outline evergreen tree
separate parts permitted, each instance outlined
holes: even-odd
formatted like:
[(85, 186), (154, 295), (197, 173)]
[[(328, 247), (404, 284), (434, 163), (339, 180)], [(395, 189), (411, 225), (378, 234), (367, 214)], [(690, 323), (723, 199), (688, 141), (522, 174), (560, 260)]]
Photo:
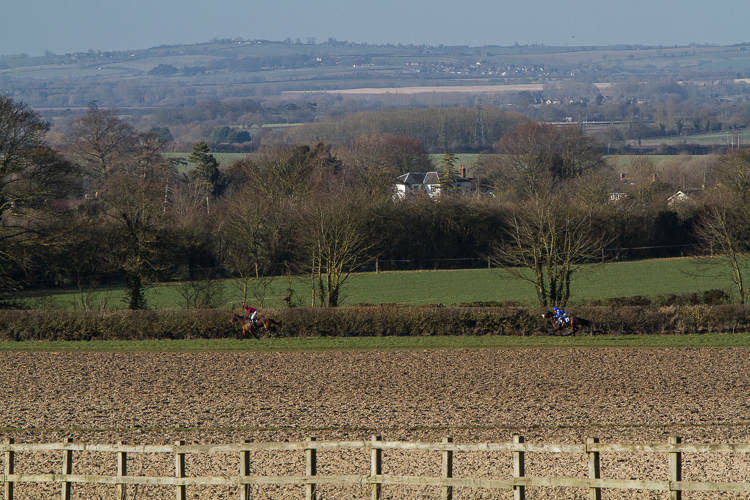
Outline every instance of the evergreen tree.
[(247, 131), (237, 131), (228, 126), (222, 126), (216, 128), (212, 134), (212, 141), (216, 143), (242, 143), (251, 141), (251, 137)]
[(439, 174), (440, 188), (441, 193), (446, 193), (455, 192), (457, 185), (456, 180), (458, 176), (455, 166), (457, 162), (457, 159), (455, 154), (449, 152), (445, 152), (438, 167), (443, 171)]
[(210, 148), (206, 142), (202, 141), (195, 144), (192, 152), (188, 158), (189, 163), (194, 164), (194, 168), (188, 173), (195, 184), (202, 185), (214, 196), (218, 194), (222, 186), (221, 180), (222, 176), (218, 166), (218, 162), (210, 152)]
[(252, 139), (250, 135), (247, 131), (242, 130), (240, 131), (234, 131), (233, 134), (232, 141), (230, 142), (237, 143), (241, 143), (250, 142)]
[(211, 138), (213, 142), (218, 143), (228, 143), (233, 142), (231, 139), (232, 133), (232, 129), (228, 126), (222, 126), (216, 128), (213, 132)]
[(165, 127), (152, 127), (151, 132), (155, 133), (163, 142), (173, 142), (174, 139), (169, 128)]

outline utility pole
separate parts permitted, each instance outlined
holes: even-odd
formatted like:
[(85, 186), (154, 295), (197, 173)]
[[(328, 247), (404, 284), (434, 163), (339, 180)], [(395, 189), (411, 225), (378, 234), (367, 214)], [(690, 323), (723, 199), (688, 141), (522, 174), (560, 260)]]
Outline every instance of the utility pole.
[(482, 104), (481, 97), (478, 97), (476, 107), (477, 111), (475, 127), (475, 137), (474, 142), (484, 146), (485, 142), (483, 122), (482, 111)]

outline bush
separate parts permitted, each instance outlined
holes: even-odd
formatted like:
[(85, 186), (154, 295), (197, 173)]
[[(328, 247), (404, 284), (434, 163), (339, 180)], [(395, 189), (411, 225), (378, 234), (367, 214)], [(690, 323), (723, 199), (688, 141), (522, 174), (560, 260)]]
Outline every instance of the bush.
[[(550, 325), (540, 317), (544, 309), (521, 307), (410, 307), (393, 305), (333, 308), (289, 308), (264, 310), (263, 314), (280, 322), (279, 335), (292, 337), (345, 336), (423, 336), (446, 335), (519, 335), (552, 334)], [(26, 341), (196, 339), (216, 339), (239, 338), (240, 324), (230, 324), (232, 311), (221, 310), (71, 311), (47, 310), (0, 310), (0, 341)], [(591, 321), (592, 327), (582, 327), (582, 334), (681, 334), (710, 332), (733, 333), (750, 331), (750, 306), (692, 304), (657, 307), (649, 305), (570, 307), (568, 312)]]
[(212, 141), (216, 143), (241, 143), (250, 142), (252, 139), (247, 131), (237, 131), (228, 126), (222, 126), (215, 129), (212, 134)]
[(172, 310), (100, 311), (36, 310), (16, 311), (0, 311), (0, 340), (11, 341), (43, 340), (50, 341), (87, 340), (122, 340), (231, 338), (234, 331), (228, 323), (229, 318), (227, 311), (207, 310)]
[(163, 76), (168, 77), (178, 73), (179, 70), (175, 67), (169, 64), (160, 64), (147, 72), (150, 75), (159, 76)]

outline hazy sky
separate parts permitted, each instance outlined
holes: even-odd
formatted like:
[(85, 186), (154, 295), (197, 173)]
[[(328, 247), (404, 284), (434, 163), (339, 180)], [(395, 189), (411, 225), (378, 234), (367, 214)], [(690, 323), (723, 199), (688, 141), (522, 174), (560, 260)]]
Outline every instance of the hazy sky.
[(280, 40), (300, 38), (304, 43), (313, 36), (319, 43), (331, 38), (360, 43), (385, 44), (468, 45), (472, 46), (525, 44), (566, 45), (603, 45), (626, 44), (659, 45), (715, 44), (726, 45), (750, 41), (750, 0), (513, 0), (235, 0), (132, 0), (115, 2), (110, 0), (4, 0), (0, 12), (0, 55), (25, 53), (36, 57), (48, 49), (59, 54), (97, 50), (107, 51), (140, 49), (163, 45), (201, 43), (216, 38), (232, 38)]

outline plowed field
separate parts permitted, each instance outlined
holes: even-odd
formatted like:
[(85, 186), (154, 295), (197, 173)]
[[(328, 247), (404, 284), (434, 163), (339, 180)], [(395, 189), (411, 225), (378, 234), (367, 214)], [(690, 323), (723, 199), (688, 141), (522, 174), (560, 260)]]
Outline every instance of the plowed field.
[[(66, 438), (91, 443), (167, 444), (179, 439), (198, 444), (252, 441), (298, 441), (312, 435), (319, 440), (367, 439), (378, 433), (387, 441), (437, 441), (449, 435), (457, 442), (508, 442), (514, 434), (522, 434), (527, 442), (579, 444), (593, 436), (605, 443), (667, 442), (668, 436), (681, 436), (684, 442), (707, 443), (750, 442), (750, 352), (743, 349), (500, 349), (490, 350), (398, 351), (292, 353), (0, 353), (0, 428), (0, 439), (11, 436), (18, 442), (56, 442)], [(750, 481), (750, 456), (684, 454), (683, 480), (718, 481)], [(602, 477), (624, 479), (667, 480), (666, 454), (602, 454)], [(510, 453), (455, 453), (455, 477), (508, 479), (513, 474)], [(384, 452), (384, 474), (440, 476), (440, 455), (434, 452)], [(527, 454), (526, 475), (587, 477), (586, 456)], [(369, 474), (368, 452), (319, 452), (319, 474)], [(276, 475), (305, 473), (302, 453), (257, 453), (252, 460), (253, 474)], [(188, 455), (188, 476), (235, 474), (238, 462), (236, 455)], [(129, 454), (129, 475), (174, 475), (173, 457)], [(16, 473), (59, 473), (60, 453), (21, 453), (17, 454)], [(74, 474), (114, 474), (114, 454), (75, 452)], [(383, 498), (439, 498), (439, 489), (431, 487), (383, 487)], [(588, 490), (567, 488), (527, 488), (528, 498), (588, 498)], [(58, 497), (59, 485), (18, 484), (16, 499)], [(225, 487), (188, 487), (188, 498), (239, 498), (236, 489)], [(257, 487), (252, 498), (304, 498), (301, 487)], [(320, 486), (320, 498), (370, 498), (365, 486), (346, 488)], [(75, 485), (73, 498), (112, 498), (113, 486)], [(171, 487), (130, 487), (129, 498), (175, 498)], [(513, 498), (510, 491), (455, 489), (454, 498)], [(668, 498), (664, 492), (604, 491), (604, 498)], [(728, 494), (686, 492), (683, 498), (745, 498)]]

